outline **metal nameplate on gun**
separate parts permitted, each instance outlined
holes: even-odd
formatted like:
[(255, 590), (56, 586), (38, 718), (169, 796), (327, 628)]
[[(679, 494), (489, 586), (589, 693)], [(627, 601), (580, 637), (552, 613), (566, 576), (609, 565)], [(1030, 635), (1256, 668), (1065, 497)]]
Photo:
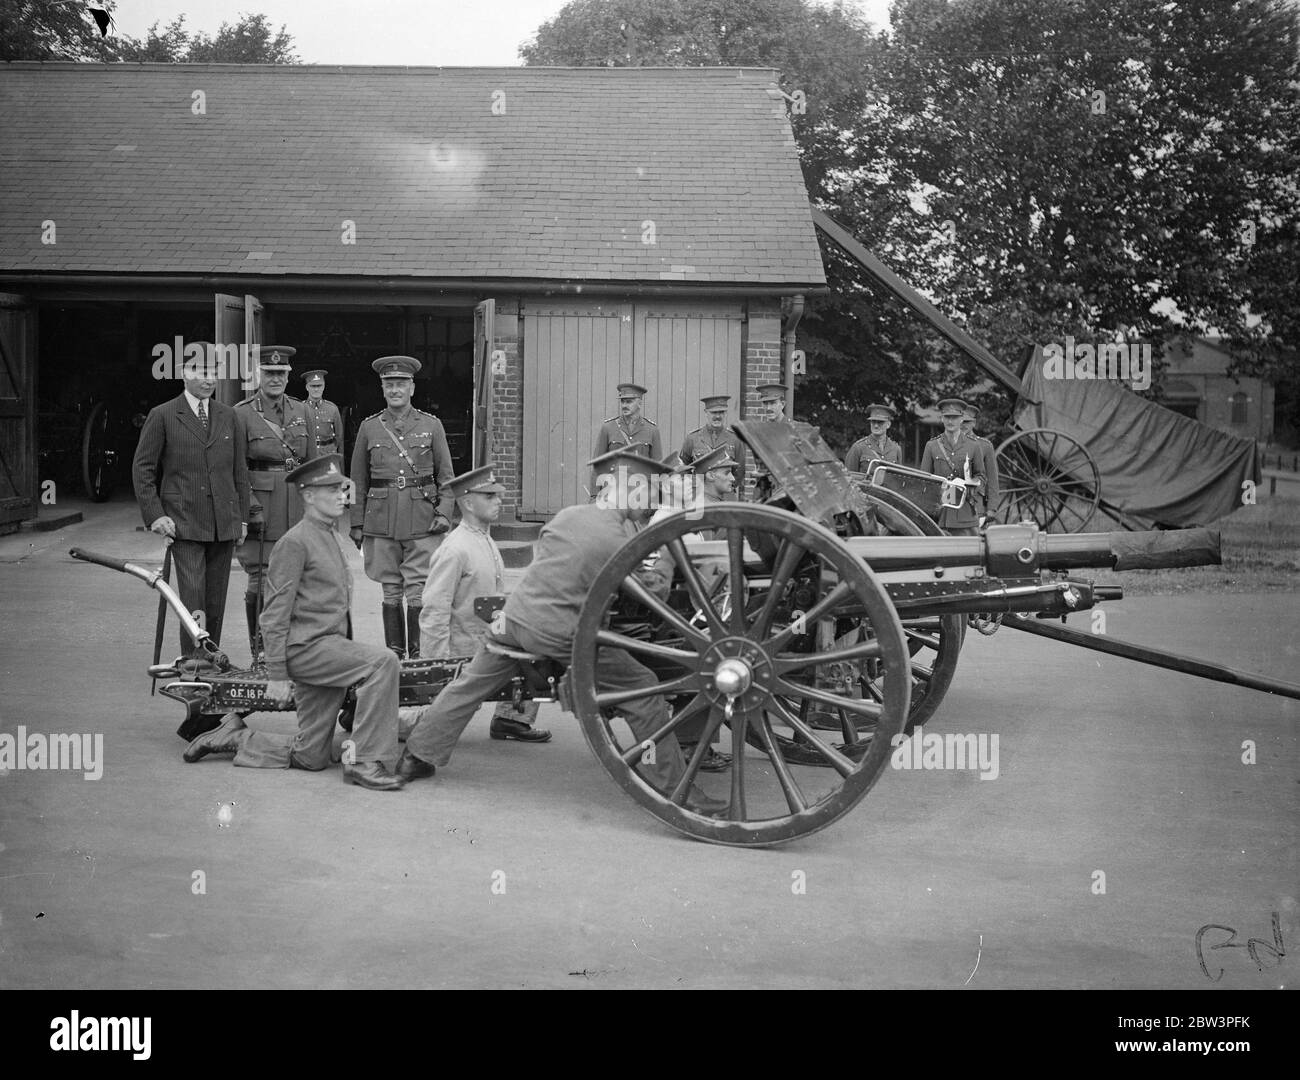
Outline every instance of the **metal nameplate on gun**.
[(835, 515), (848, 513), (863, 514), (868, 511), (864, 500), (852, 483), (849, 473), (820, 435), (818, 427), (797, 421), (742, 421), (732, 426), (771, 474), (779, 487), (792, 501), (800, 513), (815, 521), (828, 524)]

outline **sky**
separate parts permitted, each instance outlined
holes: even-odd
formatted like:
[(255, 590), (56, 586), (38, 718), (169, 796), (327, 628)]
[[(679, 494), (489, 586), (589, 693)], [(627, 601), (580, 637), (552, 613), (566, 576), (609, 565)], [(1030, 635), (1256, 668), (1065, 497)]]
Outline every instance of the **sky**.
[[(266, 14), (276, 31), (283, 24), (293, 39), (300, 62), (318, 64), (454, 66), (517, 66), (519, 47), (541, 24), (559, 12), (566, 0), (369, 0), (182, 0), (119, 0), (115, 13), (117, 30), (143, 40), (153, 22), (165, 26), (180, 14), (186, 15), (186, 30), (215, 34), (223, 22), (235, 23), (243, 13)], [(888, 0), (847, 0), (876, 26), (888, 26)]]

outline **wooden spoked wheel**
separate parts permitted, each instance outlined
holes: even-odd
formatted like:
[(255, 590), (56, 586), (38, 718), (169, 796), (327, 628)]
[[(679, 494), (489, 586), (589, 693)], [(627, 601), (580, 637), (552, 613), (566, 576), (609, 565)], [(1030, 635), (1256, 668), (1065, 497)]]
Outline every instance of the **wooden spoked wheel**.
[(996, 455), (1000, 481), (999, 501), (991, 516), (1001, 523), (1016, 523), (1033, 519), (1043, 531), (1062, 533), (1083, 531), (1096, 512), (1100, 501), (1101, 478), (1095, 460), (1083, 445), (1067, 434), (1050, 429), (1033, 429), (1013, 434), (997, 448)]
[(92, 408), (83, 430), (82, 447), (82, 480), (87, 495), (94, 502), (106, 501), (111, 495), (117, 484), (117, 451), (112, 445), (110, 428), (111, 418), (106, 402), (99, 402)]
[[(773, 845), (815, 832), (843, 816), (870, 790), (890, 757), (890, 740), (906, 724), (911, 687), (907, 642), (891, 601), (876, 576), (827, 529), (804, 518), (772, 507), (722, 503), (699, 512), (675, 514), (635, 535), (602, 569), (584, 604), (574, 644), (570, 676), (574, 707), (589, 745), (610, 776), (645, 810), (679, 831), (707, 841), (732, 845)], [(814, 686), (810, 672), (829, 660), (871, 660), (881, 665), (880, 702), (841, 695)], [(803, 721), (798, 712), (812, 702), (875, 722), (849, 755)], [(870, 638), (832, 658), (813, 650), (813, 629), (822, 618), (838, 614), (854, 617), (870, 628)], [(728, 598), (745, 598), (719, 608), (699, 567), (688, 554), (684, 537), (703, 531), (724, 542), (711, 559), (725, 569)], [(676, 564), (685, 604), (654, 596), (636, 576), (644, 561), (665, 549)], [(620, 596), (641, 606), (648, 635), (634, 637), (610, 628), (609, 616)], [(613, 690), (601, 685), (600, 674), (630, 656), (646, 668), (643, 686)], [(724, 731), (729, 733), (733, 762), (727, 773), (703, 774), (700, 768), (707, 747)], [(783, 729), (797, 734), (828, 767), (809, 767), (786, 759), (777, 732)], [(682, 758), (675, 734), (687, 724), (703, 721), (703, 732), (690, 760)], [(623, 711), (631, 702), (648, 703), (635, 731)], [(776, 551), (770, 563), (756, 557), (762, 536)], [(694, 613), (702, 615), (703, 627), (691, 624)], [(752, 730), (760, 747), (748, 746)]]

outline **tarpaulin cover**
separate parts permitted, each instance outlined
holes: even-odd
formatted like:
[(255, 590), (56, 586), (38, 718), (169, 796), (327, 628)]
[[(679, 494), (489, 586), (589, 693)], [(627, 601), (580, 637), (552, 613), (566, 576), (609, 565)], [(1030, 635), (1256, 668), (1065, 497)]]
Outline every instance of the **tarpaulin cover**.
[(1110, 547), (1116, 558), (1114, 569), (1119, 570), (1148, 569), (1213, 565), (1221, 565), (1220, 533), (1216, 530), (1197, 528), (1185, 530), (1123, 533), (1110, 533)]
[(1040, 354), (1026, 368), (1014, 419), (1018, 429), (1048, 428), (1063, 432), (1080, 442), (1094, 458), (1101, 477), (1101, 499), (1145, 526), (1155, 523), (1172, 526), (1191, 526), (1214, 521), (1242, 505), (1243, 481), (1261, 482), (1261, 471), (1255, 442), (1221, 432), (1144, 399), (1119, 382), (1102, 379), (1045, 379)]

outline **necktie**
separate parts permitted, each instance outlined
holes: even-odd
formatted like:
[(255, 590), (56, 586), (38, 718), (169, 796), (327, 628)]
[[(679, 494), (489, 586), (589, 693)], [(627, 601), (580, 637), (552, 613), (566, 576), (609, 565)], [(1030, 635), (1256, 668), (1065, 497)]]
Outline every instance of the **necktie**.
[(205, 399), (200, 399), (198, 403), (198, 416), (206, 433), (209, 428), (209, 419)]

